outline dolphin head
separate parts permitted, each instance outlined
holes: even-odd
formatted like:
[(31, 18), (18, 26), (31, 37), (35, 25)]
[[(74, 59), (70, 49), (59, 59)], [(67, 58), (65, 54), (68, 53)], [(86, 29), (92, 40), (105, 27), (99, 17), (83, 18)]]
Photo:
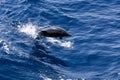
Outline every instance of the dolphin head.
[(47, 31), (41, 31), (40, 30), (39, 35), (43, 36), (47, 36)]

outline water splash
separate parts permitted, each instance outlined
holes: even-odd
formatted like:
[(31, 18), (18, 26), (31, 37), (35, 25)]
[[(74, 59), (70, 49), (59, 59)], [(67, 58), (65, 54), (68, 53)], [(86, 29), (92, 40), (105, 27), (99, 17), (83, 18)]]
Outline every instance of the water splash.
[(69, 41), (63, 41), (53, 38), (47, 38), (47, 41), (53, 43), (53, 44), (61, 46), (67, 48), (72, 48), (73, 44), (73, 42)]
[(30, 36), (31, 37), (36, 38), (37, 34), (37, 26), (30, 23), (23, 25), (18, 25), (19, 31), (24, 33)]
[(9, 50), (10, 52), (8, 45), (5, 41), (1, 40), (0, 39), (0, 43), (1, 47), (0, 50), (2, 50), (8, 54), (9, 54)]
[(53, 80), (44, 75), (40, 74), (39, 77), (43, 78), (45, 80)]

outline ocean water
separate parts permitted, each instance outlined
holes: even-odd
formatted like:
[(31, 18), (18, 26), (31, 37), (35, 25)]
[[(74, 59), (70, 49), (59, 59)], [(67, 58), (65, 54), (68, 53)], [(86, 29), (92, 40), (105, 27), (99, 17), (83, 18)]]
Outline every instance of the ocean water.
[[(120, 0), (0, 0), (0, 80), (120, 80)], [(41, 37), (40, 39), (36, 39), (38, 32), (47, 27), (59, 27), (63, 28), (73, 36), (69, 37), (66, 37), (61, 40), (56, 38)]]

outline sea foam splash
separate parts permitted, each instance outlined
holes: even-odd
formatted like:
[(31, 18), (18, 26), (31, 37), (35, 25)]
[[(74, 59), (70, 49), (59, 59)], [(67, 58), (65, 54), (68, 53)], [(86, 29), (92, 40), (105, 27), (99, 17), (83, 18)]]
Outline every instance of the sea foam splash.
[(53, 43), (53, 44), (61, 46), (67, 48), (72, 48), (73, 44), (73, 42), (69, 41), (63, 41), (53, 38), (47, 38), (47, 41)]
[(1, 40), (0, 41), (1, 46), (2, 45), (0, 49), (0, 50), (4, 50), (7, 54), (9, 54), (9, 50), (10, 52), (9, 47), (9, 46), (5, 41)]
[(30, 23), (23, 25), (18, 25), (19, 31), (24, 33), (34, 38), (36, 38), (37, 34), (37, 26)]

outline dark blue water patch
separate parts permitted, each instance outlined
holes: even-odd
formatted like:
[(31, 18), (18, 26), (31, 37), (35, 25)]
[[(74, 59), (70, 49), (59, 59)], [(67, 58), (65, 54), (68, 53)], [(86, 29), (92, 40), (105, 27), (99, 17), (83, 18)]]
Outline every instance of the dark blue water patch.
[[(36, 20), (38, 20), (38, 21), (38, 23), (44, 19), (42, 17), (40, 14), (40, 13), (43, 9), (44, 11), (46, 7), (47, 9), (46, 4), (41, 3), (43, 4), (34, 3), (34, 5), (30, 4), (25, 4), (21, 3), (19, 4), (12, 4), (15, 6), (10, 6), (9, 4), (7, 5), (8, 4), (3, 4), (3, 8), (4, 7), (2, 12), (1, 10), (1, 14), (5, 14), (6, 15), (6, 19), (8, 19), (10, 21), (14, 20), (24, 22), (24, 23), (29, 21), (28, 20), (28, 19), (32, 21), (32, 22)], [(40, 19), (41, 19), (42, 18), (42, 20), (39, 20)], [(38, 19), (36, 18), (40, 18)], [(21, 5), (23, 6), (20, 6)]]
[[(69, 4), (66, 4), (67, 6), (72, 8), (75, 9), (81, 9), (89, 5), (90, 5), (90, 3), (86, 1), (82, 1), (80, 2), (73, 2), (68, 5)], [(80, 6), (80, 4), (81, 4), (81, 5)]]
[(108, 7), (110, 6), (102, 4), (98, 4), (94, 1), (92, 2), (86, 1), (75, 1), (77, 2), (63, 3), (61, 8), (61, 4), (53, 4), (61, 10), (59, 11), (65, 12), (63, 13), (68, 13), (68, 14), (76, 12), (80, 12), (81, 13), (90, 11), (88, 12), (91, 12), (98, 11), (106, 9), (110, 8)]
[[(32, 80), (33, 79), (40, 79), (38, 80), (44, 79), (37, 74), (45, 75), (43, 74), (47, 75), (45, 74), (49, 75), (49, 78), (58, 79), (59, 79), (59, 76), (60, 74), (57, 74), (56, 70), (54, 73), (53, 71), (55, 70), (51, 68), (53, 67), (47, 66), (49, 65), (44, 65), (42, 62), (38, 61), (36, 61), (33, 57), (27, 58), (23, 58), (18, 56), (12, 55), (11, 54), (11, 59), (5, 59), (5, 57), (0, 59), (1, 61), (0, 65), (2, 65), (0, 69), (0, 71), (2, 74), (1, 76), (4, 78), (10, 78), (11, 80), (11, 76), (13, 80), (20, 79), (24, 80), (28, 79)], [(34, 76), (31, 72), (35, 72), (34, 74), (36, 75)], [(15, 59), (15, 57), (18, 57), (18, 59)], [(56, 73), (57, 75), (55, 76), (54, 76)], [(27, 66), (27, 70), (26, 68)], [(25, 62), (22, 62), (23, 61)]]
[(12, 80), (14, 79), (10, 79), (10, 78), (5, 76), (1, 74), (0, 77), (2, 80)]
[(26, 0), (26, 2), (33, 4), (42, 3), (46, 0)]
[(46, 50), (48, 49), (44, 47), (46, 46), (42, 45), (43, 42), (36, 41), (35, 43), (35, 47), (33, 47), (33, 51), (34, 50), (32, 54), (32, 55), (36, 57), (40, 60), (44, 62), (50, 63), (50, 64), (63, 66), (67, 67), (67, 65), (68, 67), (67, 62), (65, 62), (65, 61), (58, 58), (52, 55), (51, 54), (50, 56), (51, 52)]
[[(69, 8), (80, 9), (83, 7), (85, 7), (85, 5), (89, 5), (90, 3), (86, 1), (77, 1), (75, 2), (62, 3), (57, 3), (59, 4), (56, 3), (53, 5), (65, 7)], [(80, 4), (81, 4), (81, 5), (80, 6)]]
[(80, 25), (85, 24), (85, 21), (84, 23), (79, 21), (79, 20), (73, 17), (67, 16), (68, 15), (63, 15), (63, 14), (52, 11), (48, 13), (49, 12), (44, 11), (40, 13), (40, 16), (44, 17), (48, 22), (50, 19), (50, 25), (58, 25), (62, 24), (64, 26), (68, 26), (68, 27), (72, 26), (77, 27), (82, 26)]
[(34, 52), (33, 55), (34, 56), (38, 58), (40, 60), (47, 63), (60, 66), (66, 66), (64, 67), (68, 66), (66, 62), (62, 60), (60, 60), (60, 59), (45, 53), (39, 50), (39, 51)]
[(116, 0), (114, 4), (114, 5), (118, 5), (119, 7), (120, 1), (118, 0)]
[[(29, 8), (26, 12), (25, 14), (29, 15), (27, 16), (30, 17), (35, 18), (39, 16), (40, 12), (39, 11), (34, 9), (34, 8), (29, 7)], [(28, 14), (29, 13), (31, 14)]]
[(112, 4), (119, 3), (119, 0), (113, 0), (115, 1), (111, 0), (102, 0), (100, 1), (98, 0), (94, 1), (100, 4), (104, 4), (103, 3), (107, 4), (111, 4), (112, 7)]
[(76, 19), (71, 17), (65, 16), (60, 16), (61, 18), (54, 19), (52, 22), (52, 24), (57, 25), (63, 24), (64, 25), (70, 26), (77, 25), (78, 27), (78, 22), (80, 21)]
[[(100, 78), (97, 79), (104, 80), (102, 79), (115, 80), (119, 80), (120, 77), (118, 73), (117, 72), (113, 73), (105, 72), (103, 74), (97, 75), (93, 78), (90, 78), (90, 80), (94, 79), (98, 77)], [(100, 77), (102, 76), (104, 76), (104, 77)], [(105, 76), (107, 78), (104, 78)], [(105, 75), (108, 74), (110, 75)], [(114, 71), (114, 70), (113, 69), (113, 71)], [(88, 80), (89, 80), (89, 79), (88, 78)]]
[(90, 78), (92, 79), (89, 78), (85, 80), (102, 80), (102, 78)]
[[(98, 54), (92, 55), (84, 55), (84, 56), (79, 54), (79, 55), (74, 56), (73, 54), (74, 57), (72, 57), (72, 59), (75, 58), (77, 60), (71, 61), (71, 66), (70, 67), (75, 70), (71, 70), (74, 72), (76, 69), (76, 71), (87, 72), (85, 71), (92, 72), (101, 72), (102, 70), (103, 73), (107, 71), (107, 69), (108, 69), (113, 66), (109, 63), (114, 62), (115, 62), (115, 61), (117, 57), (104, 56), (100, 55), (98, 57)], [(77, 66), (78, 65), (80, 66)]]

